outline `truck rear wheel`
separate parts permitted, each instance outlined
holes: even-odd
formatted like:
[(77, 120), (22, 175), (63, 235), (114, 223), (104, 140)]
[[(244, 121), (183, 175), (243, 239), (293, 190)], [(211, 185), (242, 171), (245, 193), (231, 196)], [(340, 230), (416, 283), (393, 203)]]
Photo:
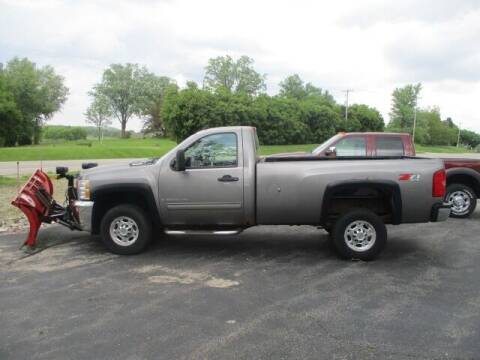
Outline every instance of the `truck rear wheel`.
[(333, 246), (339, 255), (344, 258), (349, 259), (353, 258), (368, 261), (376, 258), (386, 245), (387, 235), (387, 231), (385, 225), (379, 216), (367, 209), (355, 209), (346, 213), (339, 218), (333, 226), (332, 237)]
[(451, 212), (450, 216), (456, 218), (466, 218), (470, 216), (475, 210), (477, 203), (477, 198), (474, 191), (469, 187), (465, 185), (461, 184), (452, 184), (447, 187), (447, 193), (445, 197), (445, 201), (451, 206)]
[(138, 254), (144, 250), (150, 242), (152, 231), (152, 225), (144, 211), (139, 207), (125, 204), (116, 206), (107, 211), (101, 222), (101, 234), (102, 240), (106, 247), (112, 252), (117, 254), (126, 255)]

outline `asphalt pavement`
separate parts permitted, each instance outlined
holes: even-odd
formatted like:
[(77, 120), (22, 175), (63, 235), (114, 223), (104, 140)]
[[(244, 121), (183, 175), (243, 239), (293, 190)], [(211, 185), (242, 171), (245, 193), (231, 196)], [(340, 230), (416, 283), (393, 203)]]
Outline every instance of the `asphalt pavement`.
[(128, 257), (108, 254), (99, 241), (85, 234), (54, 226), (42, 230), (40, 236), (42, 252), (26, 257), (18, 248), (26, 234), (0, 236), (0, 359), (301, 359), (480, 359), (480, 213), (478, 209), (472, 219), (415, 225), (390, 226), (387, 250), (377, 261), (367, 262), (339, 260), (328, 248), (326, 232), (309, 227), (257, 227), (234, 237), (170, 237), (156, 240), (147, 253)]

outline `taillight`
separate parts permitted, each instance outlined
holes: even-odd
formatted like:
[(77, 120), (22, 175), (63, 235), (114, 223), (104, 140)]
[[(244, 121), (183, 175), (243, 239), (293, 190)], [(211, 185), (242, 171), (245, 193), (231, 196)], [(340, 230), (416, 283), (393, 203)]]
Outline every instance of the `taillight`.
[(432, 192), (432, 196), (435, 197), (439, 197), (443, 198), (445, 196), (446, 188), (446, 174), (445, 169), (442, 169), (434, 173), (433, 177)]

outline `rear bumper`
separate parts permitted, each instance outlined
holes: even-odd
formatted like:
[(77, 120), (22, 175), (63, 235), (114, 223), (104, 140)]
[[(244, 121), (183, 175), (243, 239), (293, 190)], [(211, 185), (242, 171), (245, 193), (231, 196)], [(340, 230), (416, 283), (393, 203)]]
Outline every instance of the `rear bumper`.
[(431, 221), (434, 222), (445, 221), (449, 218), (451, 209), (449, 205), (441, 203), (438, 203), (433, 205), (431, 213)]
[(74, 205), (77, 210), (79, 215), (79, 219), (82, 230), (85, 231), (91, 232), (92, 222), (92, 214), (94, 202), (92, 201), (75, 201)]

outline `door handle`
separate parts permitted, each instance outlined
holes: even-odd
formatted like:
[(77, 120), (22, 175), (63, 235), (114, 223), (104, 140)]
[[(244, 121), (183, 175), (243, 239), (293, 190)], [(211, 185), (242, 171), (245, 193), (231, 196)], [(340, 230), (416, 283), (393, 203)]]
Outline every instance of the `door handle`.
[(234, 182), (239, 180), (239, 178), (237, 177), (233, 177), (230, 175), (225, 175), (223, 176), (218, 178), (217, 180), (221, 182)]

